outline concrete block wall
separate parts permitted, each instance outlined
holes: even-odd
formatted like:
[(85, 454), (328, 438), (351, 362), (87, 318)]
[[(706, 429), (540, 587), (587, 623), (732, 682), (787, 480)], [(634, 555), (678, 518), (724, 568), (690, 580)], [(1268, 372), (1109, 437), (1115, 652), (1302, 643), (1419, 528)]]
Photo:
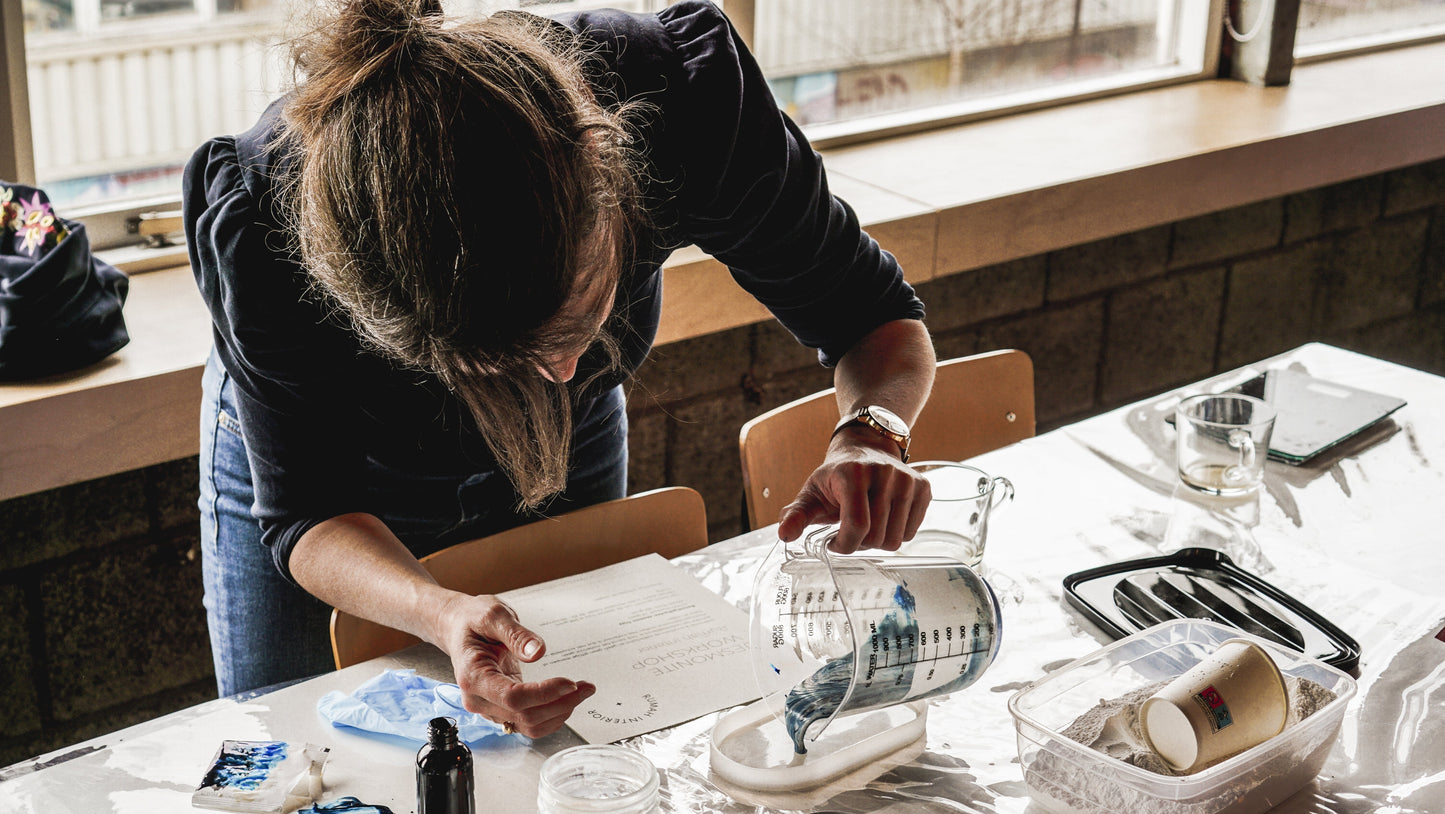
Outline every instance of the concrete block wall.
[[(941, 359), (1004, 347), (1024, 348), (1034, 358), (1040, 432), (1311, 341), (1325, 341), (1445, 376), (1445, 161), (1438, 161), (943, 278), (920, 286)], [(200, 597), (194, 457), (189, 459), (0, 503), (0, 766), (210, 698), (214, 693)], [(691, 485), (705, 496), (714, 541), (738, 534), (744, 527), (736, 437), (741, 423), (764, 410), (830, 385), (830, 373), (778, 326), (769, 322), (657, 348), (631, 390), (631, 490), (638, 491), (669, 484)]]
[[(1034, 359), (1040, 432), (1313, 341), (1322, 341), (1445, 375), (1445, 161), (1437, 161), (937, 279), (919, 286), (940, 359), (1000, 348), (1021, 348)], [(740, 424), (763, 411), (831, 384), (811, 353), (770, 322), (659, 348), (640, 373), (630, 403), (634, 432), (631, 489), (638, 491), (667, 484), (688, 484), (704, 493), (713, 539), (727, 538), (744, 529), (737, 437)]]
[(192, 458), (0, 502), (0, 766), (215, 697), (215, 687), (202, 606), (196, 495), (197, 459)]

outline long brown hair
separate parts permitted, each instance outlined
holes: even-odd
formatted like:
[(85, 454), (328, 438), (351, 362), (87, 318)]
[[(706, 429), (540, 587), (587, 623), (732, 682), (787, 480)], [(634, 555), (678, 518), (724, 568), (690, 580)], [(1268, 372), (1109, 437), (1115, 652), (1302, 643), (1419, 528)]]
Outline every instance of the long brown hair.
[[(629, 134), (629, 108), (605, 110), (590, 92), (586, 74), (589, 58), (565, 27), (515, 11), (455, 24), (444, 19), (438, 0), (351, 0), (334, 4), (293, 46), (299, 84), (285, 108), (283, 143), (297, 166), (284, 195), (300, 259), (321, 295), (343, 312), (365, 345), (402, 365), (434, 373), (469, 408), (495, 457), (529, 508), (565, 487), (571, 434), (571, 402), (566, 386), (544, 379), (538, 369), (552, 371), (550, 359), (577, 352), (594, 340), (595, 319), (562, 306), (590, 296), (595, 303), (616, 286), (642, 213), (637, 178), (641, 164)], [(615, 342), (604, 334), (600, 342), (616, 362)]]

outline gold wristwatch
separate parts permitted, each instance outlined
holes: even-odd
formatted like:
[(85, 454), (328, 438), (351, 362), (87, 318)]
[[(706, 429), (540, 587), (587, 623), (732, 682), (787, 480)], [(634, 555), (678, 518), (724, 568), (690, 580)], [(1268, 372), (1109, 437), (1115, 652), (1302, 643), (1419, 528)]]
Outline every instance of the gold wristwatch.
[(835, 428), (833, 435), (847, 427), (857, 424), (867, 427), (897, 444), (900, 450), (902, 462), (906, 463), (909, 459), (909, 447), (911, 440), (910, 428), (906, 422), (890, 410), (876, 405), (870, 405), (862, 408), (855, 413), (844, 417)]

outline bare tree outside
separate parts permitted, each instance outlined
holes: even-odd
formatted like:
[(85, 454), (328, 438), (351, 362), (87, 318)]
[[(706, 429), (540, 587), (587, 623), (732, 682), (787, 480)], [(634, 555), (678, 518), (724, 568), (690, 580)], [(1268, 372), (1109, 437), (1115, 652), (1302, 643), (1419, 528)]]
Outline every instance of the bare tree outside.
[(1074, 77), (1110, 71), (1124, 71), (1157, 64), (1160, 3), (1174, 0), (827, 0), (826, 4), (807, 0), (757, 0), (754, 46), (785, 107), (804, 123), (823, 123), (1049, 86)]

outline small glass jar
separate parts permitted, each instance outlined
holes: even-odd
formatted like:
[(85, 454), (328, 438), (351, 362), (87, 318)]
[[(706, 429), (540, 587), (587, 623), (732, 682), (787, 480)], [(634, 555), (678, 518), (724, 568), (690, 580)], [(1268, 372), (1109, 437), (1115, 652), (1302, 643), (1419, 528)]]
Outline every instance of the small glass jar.
[(538, 796), (539, 814), (651, 814), (659, 810), (659, 779), (657, 770), (647, 758), (635, 750), (613, 745), (584, 745), (563, 750), (546, 759), (541, 769)]

